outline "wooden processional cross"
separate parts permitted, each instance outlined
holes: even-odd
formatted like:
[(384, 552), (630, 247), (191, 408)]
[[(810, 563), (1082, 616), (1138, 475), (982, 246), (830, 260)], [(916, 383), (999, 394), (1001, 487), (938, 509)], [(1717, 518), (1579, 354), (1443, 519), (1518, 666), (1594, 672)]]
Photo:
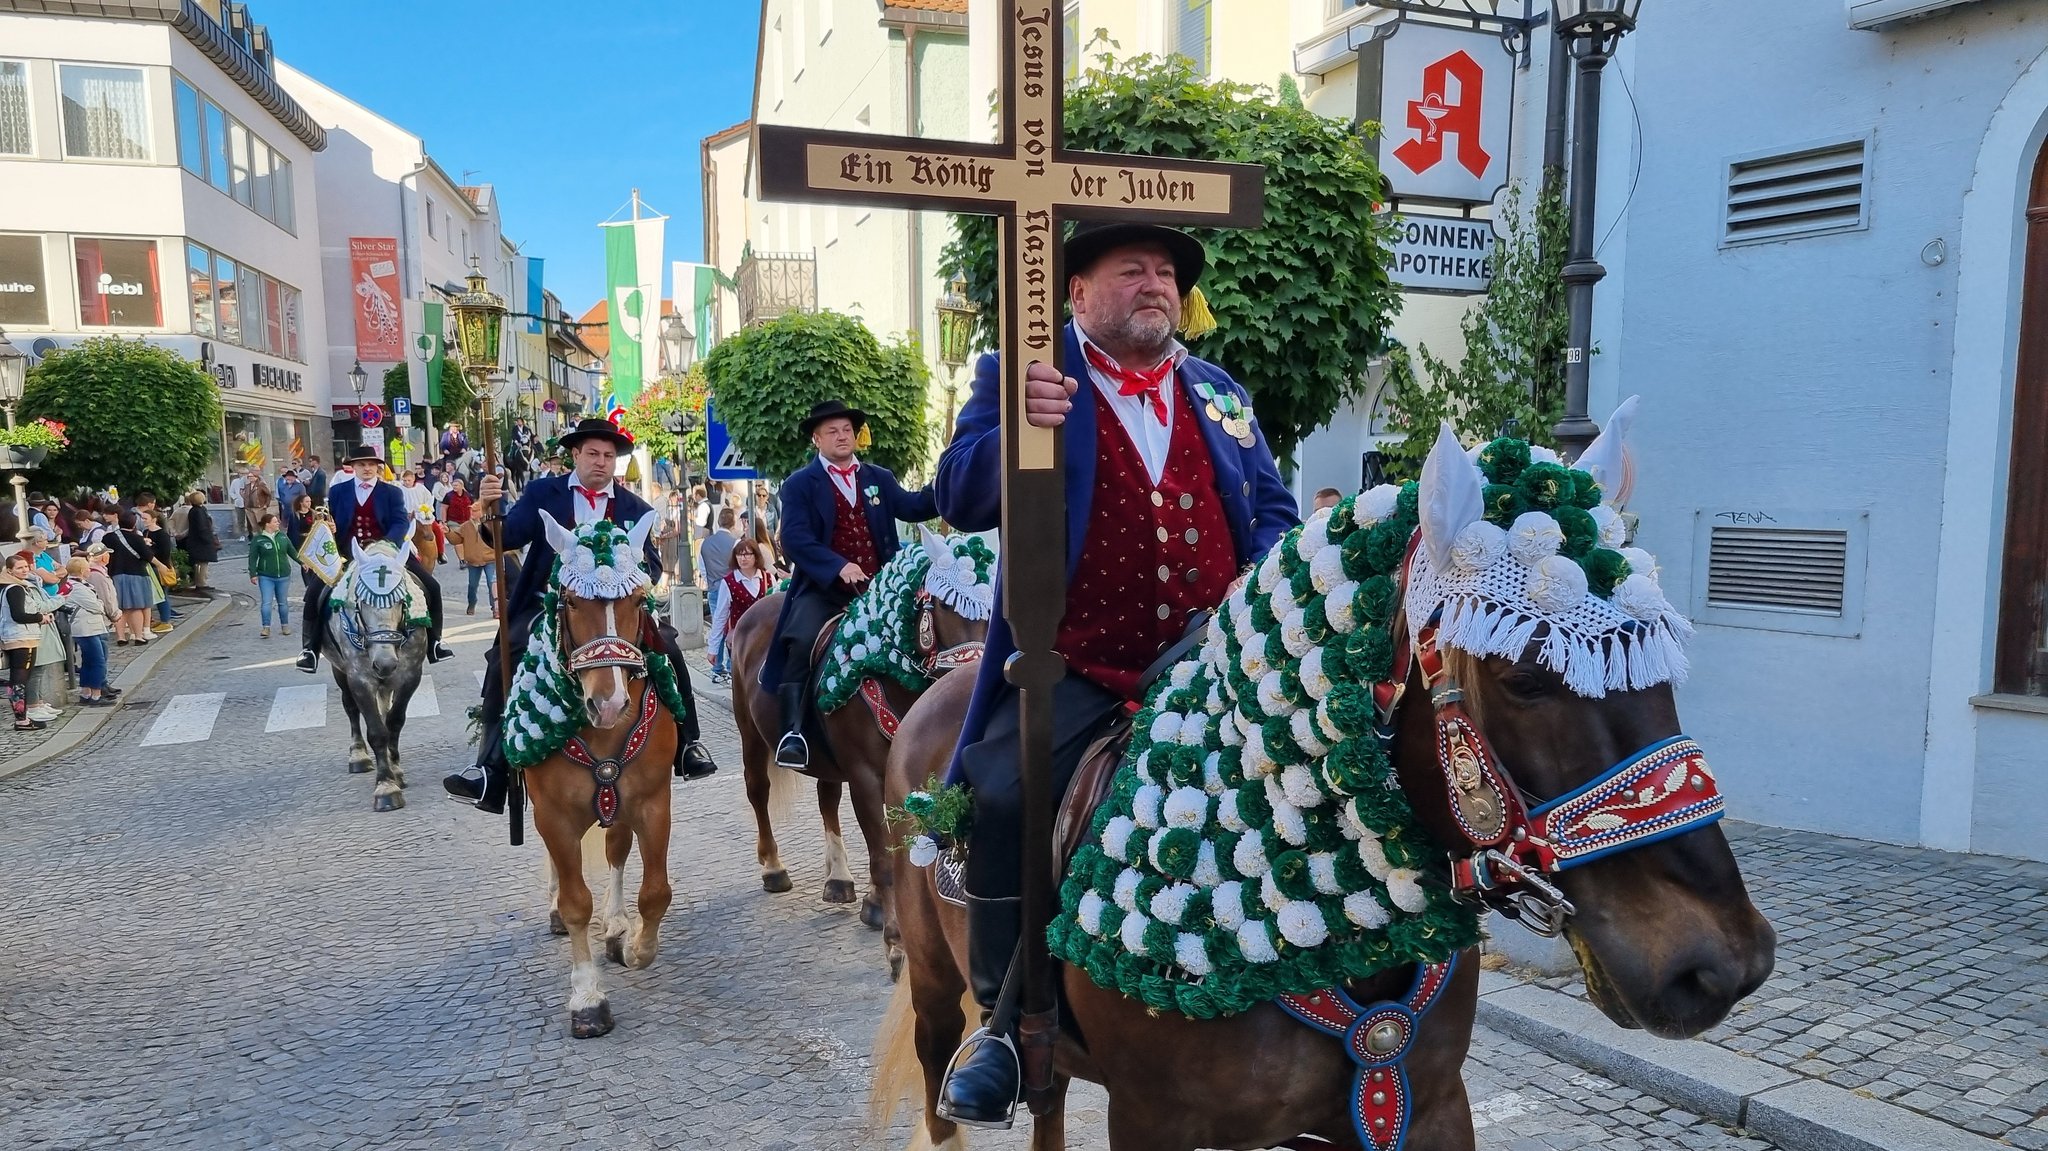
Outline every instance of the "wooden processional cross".
[(1033, 360), (1060, 366), (1064, 319), (1063, 224), (1076, 218), (1219, 227), (1257, 227), (1263, 219), (1263, 167), (1081, 152), (1064, 147), (1062, 5), (1043, 0), (1012, 5), (1000, 20), (1000, 138), (993, 145), (763, 125), (757, 127), (761, 198), (824, 203), (860, 203), (997, 216), (999, 225), (1003, 479), (1000, 560), (1007, 620), (1017, 645), (1004, 674), (1020, 691), (1025, 950), (1020, 1009), (1031, 1016), (1052, 1008), (1044, 927), (1050, 921), (1052, 808), (1049, 773), (1052, 691), (1065, 669), (1053, 647), (1066, 600), (1066, 518), (1062, 441), (1057, 429), (1031, 427), (1024, 418), (1025, 370)]

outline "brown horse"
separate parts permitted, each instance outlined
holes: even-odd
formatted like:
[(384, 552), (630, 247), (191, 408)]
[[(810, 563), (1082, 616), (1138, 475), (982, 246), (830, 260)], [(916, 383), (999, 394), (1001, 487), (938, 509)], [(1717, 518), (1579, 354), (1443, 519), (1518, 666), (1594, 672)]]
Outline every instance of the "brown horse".
[[(883, 928), (892, 873), (887, 864), (888, 843), (882, 795), (883, 768), (893, 738), (889, 730), (920, 697), (897, 681), (881, 675), (872, 680), (882, 700), (858, 699), (822, 716), (825, 746), (812, 746), (811, 775), (817, 780), (819, 809), (825, 829), (827, 873), (822, 899), (829, 903), (852, 903), (857, 895), (843, 843), (839, 814), (842, 791), (851, 791), (854, 813), (868, 847), (871, 886), (859, 916), (869, 928)], [(780, 709), (773, 693), (759, 688), (759, 672), (773, 638), (782, 598), (780, 592), (761, 601), (743, 617), (732, 639), (733, 705), (741, 740), (747, 793), (757, 818), (757, 855), (765, 890), (786, 893), (792, 886), (773, 833), (771, 809), (784, 812), (794, 774), (775, 765), (773, 752), (780, 735)], [(933, 572), (958, 573), (967, 536), (940, 537), (921, 530), (920, 546), (902, 549), (862, 595), (900, 599), (880, 606), (889, 613), (914, 612), (912, 661), (929, 681), (977, 660), (986, 625), (987, 603), (968, 607), (969, 619)], [(901, 952), (890, 949), (892, 974), (901, 967)]]
[[(642, 969), (655, 959), (659, 926), (673, 895), (666, 868), (671, 823), (670, 790), (678, 729), (638, 641), (651, 630), (645, 602), (649, 581), (639, 558), (652, 516), (624, 531), (602, 520), (570, 532), (542, 513), (547, 536), (559, 557), (548, 596), (509, 694), (513, 704), (506, 726), (507, 752), (515, 766), (567, 734), (566, 742), (523, 769), (535, 825), (546, 845), (555, 886), (554, 917), (572, 946), (570, 1009), (572, 1034), (580, 1039), (608, 1034), (614, 1023), (590, 944), (593, 896), (583, 876), (582, 846), (586, 829), (602, 824), (609, 879), (604, 916), (605, 953), (615, 962)], [(638, 928), (629, 945), (624, 866), (637, 837), (643, 861)], [(550, 707), (565, 717), (551, 722)]]
[[(1109, 1094), (1108, 1125), (1112, 1151), (1360, 1145), (1351, 1114), (1356, 1064), (1343, 1043), (1305, 1025), (1270, 1001), (1219, 1019), (1193, 1019), (1102, 988), (1071, 966), (1063, 969), (1063, 1028), (1053, 1052), (1053, 1089), (1032, 1134), (1034, 1151), (1063, 1148), (1063, 1092), (1073, 1076), (1101, 1083)], [(1721, 829), (1709, 823), (1554, 875), (1569, 904), (1564, 930), (1580, 960), (1592, 1000), (1616, 1023), (1668, 1037), (1690, 1037), (1714, 1025), (1769, 975), (1775, 934), (1751, 903)], [(1558, 798), (1608, 774), (1613, 765), (1680, 732), (1673, 693), (1668, 683), (1588, 697), (1543, 660), (1544, 634), (1510, 656), (1443, 655), (1469, 714), (1525, 796)], [(961, 1129), (936, 1113), (943, 1075), (965, 1028), (966, 925), (964, 911), (938, 897), (933, 869), (918, 869), (899, 851), (894, 903), (909, 963), (877, 1042), (873, 1120), (884, 1127), (900, 1100), (921, 1094), (924, 1110), (916, 1146), (957, 1147)], [(1475, 1136), (1461, 1071), (1476, 1010), (1478, 957), (1467, 953), (1420, 1027), (1405, 1059), (1411, 1090), (1407, 1147), (1449, 1151), (1473, 1148)], [(1440, 845), (1464, 842), (1438, 760), (1439, 727), (1421, 657), (1406, 674), (1391, 749), (1397, 777), (1425, 831)], [(963, 721), (971, 686), (963, 678), (934, 687), (904, 722), (888, 765), (887, 794), (894, 805), (947, 765)], [(1406, 997), (1415, 968), (1403, 966), (1347, 985), (1351, 997), (1364, 1005)], [(1397, 609), (1391, 623), (1397, 652), (1409, 642), (1405, 614)]]

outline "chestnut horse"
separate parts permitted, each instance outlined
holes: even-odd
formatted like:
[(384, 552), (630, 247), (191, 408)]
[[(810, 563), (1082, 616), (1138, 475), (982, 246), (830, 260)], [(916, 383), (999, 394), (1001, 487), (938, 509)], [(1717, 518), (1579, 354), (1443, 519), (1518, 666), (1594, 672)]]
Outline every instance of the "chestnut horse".
[[(1361, 1068), (1342, 1041), (1304, 1024), (1270, 999), (1219, 1019), (1193, 1019), (1099, 987), (1080, 969), (1062, 968), (1062, 1029), (1053, 1050), (1052, 1088), (1033, 1130), (1034, 1151), (1064, 1147), (1064, 1091), (1074, 1076), (1105, 1085), (1111, 1151), (1179, 1151), (1306, 1146), (1361, 1147), (1352, 1111)], [(1548, 876), (1569, 902), (1555, 904), (1595, 1005), (1618, 1024), (1673, 1038), (1695, 1036), (1722, 1019), (1771, 972), (1775, 933), (1754, 907), (1720, 827), (1708, 821)], [(1533, 810), (1539, 797), (1562, 797), (1611, 776), (1611, 767), (1681, 731), (1670, 683), (1587, 694), (1573, 689), (1540, 631), (1519, 633), (1513, 653), (1482, 658), (1440, 650), (1463, 707)], [(893, 905), (909, 962), (877, 1041), (872, 1119), (883, 1128), (902, 1099), (922, 1095), (918, 1146), (958, 1147), (961, 1130), (936, 1112), (943, 1075), (966, 1026), (966, 914), (937, 895), (934, 874), (898, 851)], [(1476, 1140), (1462, 1073), (1476, 1010), (1479, 963), (1466, 952), (1418, 1028), (1404, 1058), (1410, 1089), (1406, 1146), (1434, 1151), (1467, 1151)], [(1421, 652), (1440, 653), (1431, 637), (1395, 681), (1407, 689), (1392, 703), (1392, 769), (1421, 826), (1438, 845), (1464, 843), (1439, 762), (1439, 726)], [(893, 805), (948, 767), (972, 687), (958, 676), (929, 692), (901, 726), (888, 766), (887, 795)], [(1416, 969), (1405, 965), (1350, 982), (1344, 989), (1361, 1005), (1408, 998)], [(1480, 481), (1469, 482), (1472, 517), (1446, 517), (1433, 502), (1425, 469), (1420, 535), (1446, 542), (1479, 516)], [(1390, 623), (1397, 652), (1411, 644), (1406, 613), (1396, 609)], [(1430, 458), (1440, 472), (1465, 462), (1453, 441)]]
[[(586, 830), (601, 824), (609, 876), (603, 917), (606, 954), (615, 962), (642, 969), (655, 959), (659, 926), (673, 899), (667, 864), (671, 817), (671, 765), (675, 762), (677, 726), (652, 656), (639, 645), (651, 628), (646, 599), (650, 580), (642, 563), (642, 548), (655, 519), (649, 515), (627, 531), (602, 520), (570, 531), (542, 512), (547, 539), (559, 556), (541, 612), (507, 695), (506, 748), (515, 768), (528, 756), (543, 756), (523, 767), (535, 825), (546, 845), (555, 890), (554, 917), (568, 936), (572, 953), (570, 1012), (572, 1034), (578, 1038), (602, 1036), (614, 1025), (589, 936), (594, 900), (584, 877), (582, 847)], [(636, 839), (643, 859), (638, 929), (627, 943), (630, 920), (625, 904), (625, 864)]]
[[(873, 678), (886, 720), (869, 700), (857, 699), (821, 716), (826, 745), (812, 744), (810, 774), (817, 782), (819, 808), (825, 831), (827, 872), (822, 899), (828, 903), (853, 903), (856, 893), (843, 842), (839, 813), (842, 791), (851, 791), (854, 813), (868, 848), (871, 886), (860, 911), (861, 922), (875, 930), (884, 927), (890, 873), (881, 779), (893, 737), (883, 729), (907, 714), (920, 695), (887, 675)], [(910, 583), (880, 574), (862, 596), (908, 594), (904, 603), (883, 605), (884, 610), (915, 612), (914, 651), (906, 653), (928, 682), (976, 661), (987, 625), (988, 598), (972, 604), (955, 592), (947, 577), (967, 569), (965, 536), (940, 537), (921, 528), (919, 546), (903, 549), (884, 571), (901, 568)], [(773, 693), (759, 687), (759, 672), (773, 638), (783, 596), (779, 592), (762, 600), (743, 617), (732, 638), (733, 707), (741, 741), (747, 793), (757, 818), (757, 853), (764, 889), (779, 893), (793, 888), (772, 830), (771, 809), (787, 810), (775, 794), (794, 783), (793, 773), (774, 764), (774, 748), (781, 735), (779, 707)], [(892, 975), (901, 969), (901, 951), (889, 949)]]

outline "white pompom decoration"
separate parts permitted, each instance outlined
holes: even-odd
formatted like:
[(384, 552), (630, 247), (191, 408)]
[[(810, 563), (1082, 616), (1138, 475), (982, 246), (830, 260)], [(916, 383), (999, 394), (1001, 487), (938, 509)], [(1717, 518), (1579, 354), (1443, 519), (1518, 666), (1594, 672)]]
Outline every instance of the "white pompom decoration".
[(1544, 558), (1557, 555), (1564, 541), (1564, 532), (1555, 519), (1545, 512), (1531, 511), (1519, 515), (1507, 533), (1509, 553), (1525, 567), (1534, 567)]
[(1576, 562), (1562, 555), (1549, 555), (1537, 562), (1529, 572), (1525, 593), (1530, 601), (1543, 611), (1558, 614), (1568, 612), (1585, 599), (1589, 590), (1589, 583), (1583, 568)]

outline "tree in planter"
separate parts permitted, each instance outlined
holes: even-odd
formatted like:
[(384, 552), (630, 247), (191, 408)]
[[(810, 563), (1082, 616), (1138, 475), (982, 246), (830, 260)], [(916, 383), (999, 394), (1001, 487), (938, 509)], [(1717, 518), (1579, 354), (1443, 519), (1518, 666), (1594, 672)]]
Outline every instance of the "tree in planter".
[(1562, 414), (1569, 317), (1562, 278), (1569, 224), (1563, 197), (1554, 190), (1541, 193), (1533, 211), (1524, 211), (1518, 187), (1512, 188), (1501, 206), (1508, 233), (1494, 248), (1494, 277), (1486, 297), (1461, 321), (1467, 351), (1457, 366), (1446, 363), (1422, 345), (1418, 354), (1433, 383), (1420, 387), (1405, 348), (1392, 351), (1388, 379), (1390, 425), (1405, 438), (1387, 448), (1390, 476), (1416, 478), (1445, 418), (1468, 443), (1492, 440), (1512, 419), (1529, 442), (1554, 447), (1552, 429)]
[(915, 342), (880, 343), (859, 320), (830, 312), (790, 313), (724, 339), (703, 363), (719, 416), (750, 465), (771, 476), (785, 475), (804, 465), (813, 450), (797, 427), (816, 404), (837, 398), (867, 413), (870, 443), (861, 449), (862, 457), (906, 477), (922, 467), (928, 452), (925, 403), (929, 372)]
[(97, 337), (51, 353), (29, 372), (20, 414), (26, 419), (47, 418), (64, 424), (70, 446), (42, 464), (43, 484), (53, 490), (117, 488), (125, 492), (145, 490), (174, 494), (188, 489), (219, 451), (223, 412), (214, 379), (198, 365), (160, 347), (116, 337)]
[[(1389, 215), (1371, 210), (1383, 199), (1383, 181), (1367, 138), (1345, 123), (1309, 112), (1297, 99), (1261, 86), (1203, 80), (1184, 57), (1138, 57), (1091, 69), (1065, 99), (1066, 146), (1111, 152), (1264, 164), (1266, 169), (1264, 226), (1255, 230), (1190, 230), (1206, 248), (1210, 264), (1201, 285), (1217, 320), (1216, 331), (1187, 341), (1194, 354), (1221, 365), (1249, 390), (1259, 425), (1276, 456), (1283, 458), (1348, 401), (1364, 396), (1368, 367), (1387, 345), (1387, 327), (1401, 300), (1386, 271), (1395, 227)], [(979, 341), (990, 348), (999, 342), (995, 301), (995, 224), (990, 217), (957, 216), (957, 236), (942, 253), (942, 274), (967, 280), (969, 297), (981, 307)]]

